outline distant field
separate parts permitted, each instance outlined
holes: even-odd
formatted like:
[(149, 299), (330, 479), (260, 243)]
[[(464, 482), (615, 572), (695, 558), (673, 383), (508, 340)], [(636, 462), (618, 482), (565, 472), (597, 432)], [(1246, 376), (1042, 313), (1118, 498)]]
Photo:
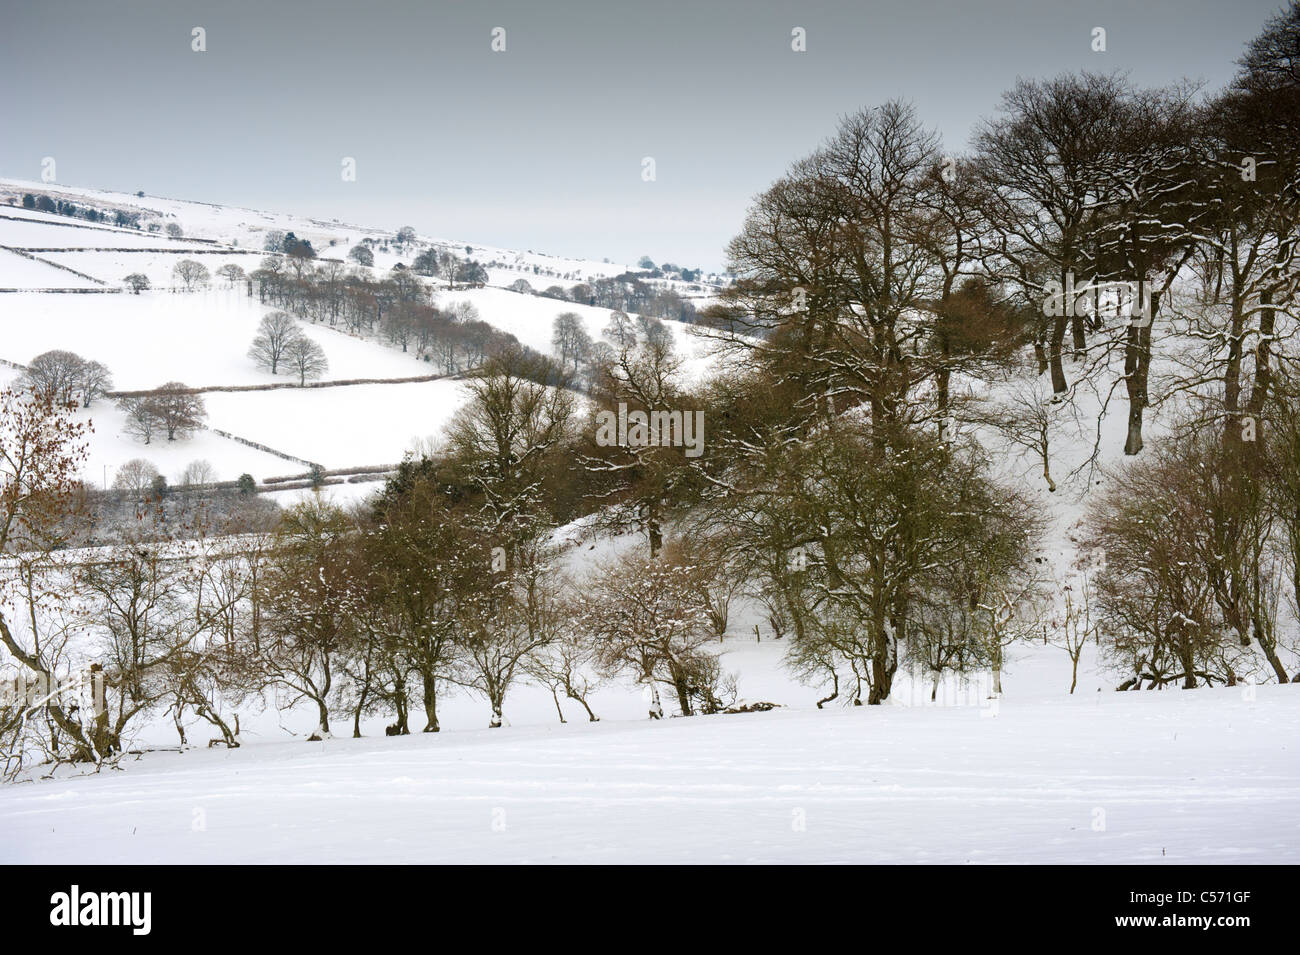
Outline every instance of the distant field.
[[(271, 383), (291, 380), (284, 375), (274, 376), (258, 368), (246, 353), (261, 318), (271, 309), (246, 296), (242, 290), (219, 288), (190, 294), (156, 290), (138, 295), (47, 295), (18, 293), (6, 296), (0, 305), (5, 311), (5, 332), (0, 341), (0, 357), (21, 363), (48, 349), (66, 348), (109, 365), (119, 390), (148, 389), (174, 379), (195, 386)], [(329, 378), (402, 377), (431, 373), (428, 365), (391, 348), (307, 323), (303, 329), (321, 345), (330, 361)]]
[[(0, 359), (22, 364), (50, 349), (67, 349), (109, 366), (117, 391), (145, 390), (176, 379), (194, 388), (289, 383), (290, 375), (272, 376), (247, 357), (247, 349), (263, 316), (274, 309), (215, 276), (220, 266), (233, 262), (249, 273), (260, 265), (267, 233), (276, 230), (311, 240), (320, 256), (343, 259), (353, 245), (369, 237), (378, 276), (430, 247), (504, 265), (490, 269), (488, 288), (448, 290), (431, 281), (435, 304), (443, 308), (470, 301), (481, 319), (544, 354), (552, 351), (552, 321), (563, 311), (579, 313), (591, 338), (599, 341), (611, 311), (509, 291), (501, 287), (524, 277), (535, 291), (625, 272), (627, 265), (425, 238), (412, 245), (388, 244), (393, 233), (284, 214), (63, 186), (0, 180), (0, 196), (19, 198), (28, 191), (74, 202), (127, 210), (160, 229), (176, 221), (187, 237), (173, 241), (162, 231), (135, 231), (0, 203), (0, 246), (71, 250), (39, 253), (42, 263), (0, 249), (0, 289), (104, 289), (71, 269), (120, 289), (127, 273), (144, 273), (154, 288), (142, 294), (45, 294), (22, 291), (0, 295)], [(206, 394), (209, 426), (330, 468), (396, 463), (416, 443), (438, 435), (465, 396), (462, 383), (438, 381), (304, 390)], [(179, 442), (156, 441), (147, 446), (125, 434), (123, 414), (108, 400), (77, 416), (94, 423), (84, 475), (92, 484), (111, 482), (117, 468), (133, 457), (145, 457), (171, 478), (196, 458), (209, 459), (221, 480), (247, 472), (259, 478), (301, 470), (303, 466), (206, 431)], [(304, 323), (302, 330), (322, 347), (330, 364), (325, 379), (396, 379), (431, 374), (433, 366), (382, 342), (356, 338), (336, 329)], [(175, 263), (192, 255), (212, 273), (211, 287), (191, 294), (173, 290)], [(668, 322), (690, 379), (709, 365), (703, 344), (682, 325)], [(347, 485), (332, 492), (349, 498), (365, 491), (366, 485)], [(0, 385), (17, 375), (0, 367)], [(285, 503), (297, 496), (286, 492), (275, 498)]]
[(35, 260), (6, 249), (0, 249), (0, 288), (38, 289), (57, 288), (99, 288), (98, 283), (43, 262)]
[(123, 278), (128, 274), (141, 273), (147, 276), (154, 287), (168, 288), (175, 284), (173, 270), (177, 262), (191, 257), (201, 262), (211, 273), (213, 287), (226, 289), (227, 283), (216, 275), (217, 269), (228, 263), (234, 263), (247, 272), (258, 268), (259, 256), (229, 253), (196, 255), (193, 250), (178, 249), (171, 252), (88, 251), (39, 253), (40, 257), (101, 279), (115, 287), (121, 287)]
[[(174, 247), (178, 249), (205, 247), (205, 243), (171, 239), (164, 234), (155, 234), (133, 230), (105, 229), (69, 218), (62, 224), (54, 222), (20, 221), (0, 217), (0, 245), (27, 248), (37, 247), (44, 248), (157, 248)], [(11, 215), (0, 207), (0, 215)]]
[[(416, 442), (437, 435), (463, 399), (463, 385), (453, 380), (399, 384), (363, 385), (324, 389), (209, 394), (206, 398), (211, 425), (330, 468), (397, 463)], [(281, 473), (295, 470), (284, 461)]]

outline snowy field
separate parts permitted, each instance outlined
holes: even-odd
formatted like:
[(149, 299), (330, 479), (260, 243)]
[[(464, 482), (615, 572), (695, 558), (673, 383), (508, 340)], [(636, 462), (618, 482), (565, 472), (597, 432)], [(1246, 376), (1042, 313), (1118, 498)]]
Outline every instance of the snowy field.
[[(51, 348), (66, 348), (109, 366), (118, 390), (154, 388), (168, 380), (181, 380), (194, 387), (273, 383), (292, 381), (285, 373), (275, 376), (257, 366), (246, 352), (263, 316), (272, 310), (237, 290), (217, 289), (195, 293), (147, 292), (140, 295), (47, 295), (17, 292), (3, 298), (5, 334), (0, 341), (0, 358), (22, 363)], [(328, 379), (363, 377), (405, 377), (430, 374), (430, 367), (413, 356), (371, 341), (354, 338), (338, 330), (302, 323), (302, 330), (321, 345), (329, 361)]]
[[(225, 279), (217, 276), (217, 270), (228, 264), (234, 264), (248, 272), (260, 267), (261, 256), (230, 253), (196, 255), (192, 251), (180, 250), (169, 252), (115, 250), (111, 251), (78, 250), (70, 252), (39, 252), (41, 258), (98, 278), (114, 288), (121, 288), (126, 275), (134, 273), (145, 274), (154, 289), (168, 289), (177, 284), (173, 271), (176, 264), (184, 259), (190, 258), (203, 264), (212, 275), (212, 288), (224, 290), (228, 287)], [(235, 288), (242, 294), (245, 286), (241, 281)]]
[(0, 249), (0, 287), (14, 289), (41, 289), (68, 288), (85, 289), (102, 288), (98, 283), (51, 265), (49, 256), (43, 255), (38, 257), (47, 261), (29, 258), (8, 249)]
[(1295, 688), (1269, 686), (1247, 701), (1240, 690), (1088, 695), (1033, 702), (1002, 700), (995, 716), (985, 707), (791, 710), (654, 722), (617, 721), (454, 732), (423, 736), (274, 743), (222, 750), (153, 753), (106, 775), (5, 787), (0, 793), (0, 861), (8, 863), (484, 863), (521, 862), (672, 863), (1295, 863), (1300, 861), (1300, 715)]
[[(165, 235), (125, 229), (109, 229), (65, 217), (63, 224), (52, 221), (17, 221), (13, 219), (0, 219), (0, 245), (21, 248), (157, 248), (181, 250), (211, 248), (208, 244), (182, 238), (173, 239)], [(7, 215), (19, 214), (0, 209), (0, 213)]]
[[(176, 379), (195, 388), (292, 382), (288, 374), (272, 375), (247, 357), (247, 349), (263, 316), (274, 310), (219, 281), (212, 289), (189, 294), (157, 289), (139, 294), (92, 295), (16, 293), (0, 296), (0, 358), (23, 364), (48, 349), (65, 348), (109, 366), (117, 390), (142, 390)], [(205, 394), (209, 426), (331, 468), (396, 463), (416, 443), (437, 435), (463, 400), (463, 386), (451, 381)], [(210, 461), (223, 481), (247, 472), (258, 479), (299, 469), (294, 464), (205, 431), (180, 442), (156, 441), (147, 446), (124, 433), (125, 417), (110, 401), (100, 401), (77, 418), (94, 423), (84, 475), (92, 484), (111, 483), (116, 468), (136, 457), (148, 459), (170, 478), (196, 458)], [(464, 300), (474, 304), (483, 320), (542, 352), (551, 351), (552, 320), (562, 311), (578, 312), (593, 339), (599, 339), (610, 311), (489, 288), (438, 292), (437, 303), (446, 308)], [(330, 327), (305, 322), (300, 328), (321, 346), (330, 364), (326, 379), (403, 378), (432, 374), (433, 367), (410, 353)], [(130, 253), (60, 253), (60, 263), (109, 281), (130, 269)], [(710, 366), (705, 342), (690, 334), (686, 326), (670, 322), (687, 378), (699, 376)], [(166, 282), (176, 256), (147, 254), (156, 280)], [(0, 251), (17, 262), (66, 278), (58, 286), (90, 285), (70, 274)], [(18, 373), (0, 366), (0, 384), (13, 381)], [(9, 281), (9, 273), (0, 271), (0, 288)]]
[[(395, 464), (418, 443), (440, 434), (444, 424), (463, 401), (464, 385), (450, 381), (439, 381), (264, 392), (212, 393), (206, 396), (210, 425), (329, 468)], [(281, 461), (281, 474), (286, 466), (292, 471), (292, 465)]]
[[(271, 310), (237, 290), (218, 289), (190, 294), (156, 291), (135, 295), (7, 294), (0, 298), (0, 358), (22, 363), (47, 350), (64, 347), (110, 367), (117, 390), (151, 389), (171, 379), (196, 387), (282, 383), (294, 381), (287, 373), (274, 376), (257, 366), (245, 353), (262, 317)], [(416, 442), (435, 434), (461, 401), (461, 386), (449, 382), (230, 393), (212, 392), (205, 395), (209, 426), (330, 467), (393, 464)], [(116, 469), (132, 458), (146, 458), (171, 479), (193, 460), (208, 460), (215, 468), (218, 480), (231, 480), (246, 472), (261, 478), (303, 470), (301, 466), (205, 430), (178, 442), (156, 440), (147, 445), (125, 433), (125, 415), (110, 401), (101, 400), (75, 417), (93, 425), (83, 475), (92, 485), (111, 484)], [(430, 365), (396, 349), (328, 327), (302, 323), (303, 332), (320, 344), (329, 362), (328, 379), (415, 377), (432, 373)], [(19, 372), (0, 365), (0, 386), (14, 382)]]

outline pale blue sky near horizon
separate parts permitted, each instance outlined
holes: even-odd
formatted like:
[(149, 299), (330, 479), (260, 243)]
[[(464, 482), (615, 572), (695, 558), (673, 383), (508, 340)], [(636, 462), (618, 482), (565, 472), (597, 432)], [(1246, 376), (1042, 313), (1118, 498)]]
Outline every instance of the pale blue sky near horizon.
[[(1071, 71), (1126, 72), (1141, 86), (1198, 79), (1214, 90), (1230, 80), (1243, 47), (1281, 5), (1277, 0), (1125, 0), (876, 0), (600, 2), (596, 0), (370, 0), (229, 0), (219, 3), (190, 0), (0, 0), (0, 175), (39, 180), (43, 156), (55, 157), (61, 183), (290, 212), (389, 228), (410, 224), (426, 235), (628, 263), (642, 255), (715, 270), (752, 197), (833, 132), (838, 116), (897, 96), (909, 99), (956, 153), (1018, 76), (1043, 78)], [(1107, 52), (1092, 52), (1092, 29), (1107, 29)], [(792, 28), (806, 29), (807, 52), (791, 50)], [(342, 157), (356, 158), (356, 182), (341, 179)], [(191, 50), (191, 30), (205, 28), (207, 52)], [(506, 51), (491, 51), (493, 27), (505, 28)], [(655, 158), (656, 181), (642, 179), (642, 158)]]

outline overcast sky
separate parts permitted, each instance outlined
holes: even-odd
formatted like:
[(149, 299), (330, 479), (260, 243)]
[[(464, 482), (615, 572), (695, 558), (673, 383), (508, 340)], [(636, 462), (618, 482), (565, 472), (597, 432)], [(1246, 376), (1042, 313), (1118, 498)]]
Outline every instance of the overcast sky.
[[(38, 180), (43, 156), (55, 156), (59, 182), (306, 214), (395, 229), (407, 223), (430, 235), (578, 256), (631, 261), (643, 254), (689, 266), (718, 267), (751, 197), (831, 133), (841, 114), (894, 97), (908, 97), (954, 151), (964, 148), (974, 121), (993, 112), (1016, 76), (1045, 77), (1072, 70), (1126, 71), (1140, 84), (1157, 85), (1188, 77), (1218, 88), (1231, 76), (1243, 46), (1279, 6), (1276, 0), (1116, 0), (844, 0), (840, 2), (753, 0), (556, 0), (220, 0), (2, 0), (0, 15), (0, 175)], [(344, 182), (340, 172), (343, 157), (356, 158), (356, 182)], [(1093, 27), (1106, 28), (1107, 52), (1091, 51)], [(806, 29), (807, 52), (790, 49), (794, 27)], [(191, 51), (193, 27), (205, 29), (207, 52)], [(505, 52), (491, 51), (493, 27), (505, 28)], [(643, 158), (655, 159), (655, 181), (642, 179)]]

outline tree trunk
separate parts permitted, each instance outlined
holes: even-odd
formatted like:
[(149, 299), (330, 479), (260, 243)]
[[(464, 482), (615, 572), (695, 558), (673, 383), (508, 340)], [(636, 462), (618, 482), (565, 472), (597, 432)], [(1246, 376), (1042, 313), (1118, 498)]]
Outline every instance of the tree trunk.
[(817, 701), (816, 705), (818, 709), (822, 709), (824, 704), (832, 701), (838, 698), (840, 692), (839, 685), (838, 674), (833, 669), (831, 673), (833, 683), (832, 692), (827, 696)]
[(1241, 383), (1240, 377), (1244, 329), (1244, 319), (1242, 315), (1242, 303), (1234, 299), (1232, 311), (1231, 333), (1229, 337), (1229, 351), (1227, 364), (1224, 373), (1224, 397), (1226, 414), (1225, 429), (1225, 444), (1231, 448), (1239, 448), (1241, 441), (1240, 419), (1241, 407), (1240, 403)]
[[(1262, 306), (1272, 305), (1272, 290), (1266, 290), (1260, 294), (1261, 311), (1259, 344), (1257, 350), (1254, 380), (1247, 406), (1248, 414), (1255, 418), (1258, 423), (1272, 381), (1271, 360), (1271, 343), (1275, 330), (1275, 309)], [(1257, 430), (1255, 447), (1259, 446), (1260, 437)]]
[(429, 733), (438, 732), (440, 728), (437, 717), (436, 710), (437, 697), (436, 692), (436, 678), (426, 672), (423, 676), (423, 697), (426, 716), (426, 724), (422, 732)]
[(1049, 363), (1047, 352), (1043, 339), (1037, 337), (1033, 345), (1038, 370), (1037, 372), (1039, 376), (1048, 371)]
[(1064, 338), (1068, 320), (1065, 316), (1055, 317), (1049, 345), (1049, 362), (1053, 391), (1056, 396), (1068, 392), (1068, 383), (1064, 372), (1062, 356)]
[(397, 729), (398, 735), (409, 735), (409, 700), (404, 687), (394, 696), (395, 718), (395, 725)]
[(647, 531), (649, 540), (650, 556), (652, 560), (657, 557), (663, 544), (663, 537), (662, 528), (657, 515), (653, 515), (648, 518), (647, 527)]
[(649, 685), (650, 686), (652, 698), (649, 713), (650, 719), (663, 719), (664, 713), (657, 684), (652, 681)]
[(318, 739), (325, 739), (330, 737), (329, 726), (329, 707), (325, 705), (325, 700), (316, 699), (316, 718), (318, 721), (316, 727), (316, 732), (308, 736), (308, 742), (315, 741)]
[(1137, 455), (1143, 448), (1143, 423), (1144, 411), (1149, 403), (1149, 373), (1151, 354), (1151, 333), (1158, 307), (1159, 297), (1152, 293), (1151, 302), (1151, 322), (1141, 328), (1129, 325), (1125, 359), (1125, 380), (1129, 404), (1128, 431), (1124, 448), (1124, 455)]
[(897, 634), (892, 623), (881, 621), (875, 647), (872, 654), (871, 665), (872, 672), (868, 700), (868, 705), (880, 705), (889, 695), (892, 688), (892, 680), (897, 668)]
[(673, 667), (673, 674), (674, 687), (678, 697), (682, 717), (693, 715), (686, 676), (679, 668)]

